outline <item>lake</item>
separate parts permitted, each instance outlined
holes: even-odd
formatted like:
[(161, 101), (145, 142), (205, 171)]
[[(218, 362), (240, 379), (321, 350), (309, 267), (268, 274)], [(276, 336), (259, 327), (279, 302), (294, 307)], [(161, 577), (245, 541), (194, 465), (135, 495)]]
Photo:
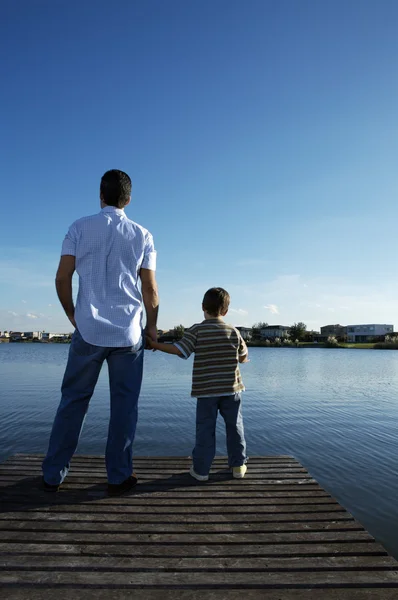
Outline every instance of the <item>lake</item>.
[[(398, 352), (365, 350), (250, 348), (251, 362), (241, 367), (245, 386), (243, 413), (249, 455), (271, 455), (286, 454), (295, 456), (325, 488), (344, 506), (398, 559)], [(42, 453), (46, 451), (50, 429), (59, 400), (59, 390), (69, 346), (53, 344), (0, 344), (0, 461), (17, 452)], [(134, 451), (136, 455), (190, 455), (194, 441), (195, 401), (189, 397), (192, 360), (184, 361), (173, 356), (146, 351), (145, 356), (145, 371)], [(104, 365), (90, 408), (78, 449), (79, 453), (104, 454), (109, 408), (107, 369)], [(218, 429), (217, 454), (226, 454), (224, 430), (220, 421)]]

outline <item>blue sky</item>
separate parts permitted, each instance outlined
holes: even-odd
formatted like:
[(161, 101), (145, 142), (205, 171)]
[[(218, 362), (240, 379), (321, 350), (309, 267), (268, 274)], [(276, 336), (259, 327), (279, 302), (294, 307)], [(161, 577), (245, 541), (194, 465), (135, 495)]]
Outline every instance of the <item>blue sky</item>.
[(251, 325), (258, 320), (287, 325), (302, 319), (311, 329), (330, 323), (398, 323), (397, 208), (398, 107), (398, 3), (393, 0), (298, 0), (144, 0), (84, 0), (4, 0), (0, 25), (1, 78), (0, 155), (2, 223), (0, 242), (0, 329), (66, 331), (70, 329), (56, 298), (53, 281), (63, 237), (73, 220), (99, 210), (98, 190), (101, 174), (110, 167), (126, 170), (133, 180), (133, 200), (126, 213), (153, 233), (158, 253), (158, 277), (161, 301), (159, 327), (187, 326), (201, 319), (201, 297), (207, 288), (218, 285), (229, 289), (232, 299), (228, 320), (236, 325)]

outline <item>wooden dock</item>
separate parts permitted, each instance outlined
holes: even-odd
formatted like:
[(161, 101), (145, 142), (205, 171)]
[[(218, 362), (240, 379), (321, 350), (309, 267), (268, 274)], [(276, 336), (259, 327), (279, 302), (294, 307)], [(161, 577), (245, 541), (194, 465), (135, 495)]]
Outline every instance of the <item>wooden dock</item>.
[(250, 458), (247, 478), (234, 481), (226, 468), (226, 458), (217, 457), (210, 480), (205, 483), (196, 482), (188, 475), (189, 457), (139, 457), (134, 460), (139, 483), (132, 495), (114, 498), (106, 496), (106, 479), (103, 456), (75, 456), (70, 473), (58, 494), (41, 491), (41, 455), (16, 455), (0, 465), (0, 597), (4, 600), (126, 599), (155, 600), (208, 600), (287, 600), (398, 599), (398, 564), (308, 473), (295, 459), (286, 456)]

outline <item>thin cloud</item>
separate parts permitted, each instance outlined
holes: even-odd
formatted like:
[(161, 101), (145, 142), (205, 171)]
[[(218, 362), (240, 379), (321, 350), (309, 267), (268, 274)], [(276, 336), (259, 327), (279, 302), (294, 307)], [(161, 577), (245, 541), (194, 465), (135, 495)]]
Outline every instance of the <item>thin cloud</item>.
[(19, 314), (13, 311), (8, 311), (8, 314), (13, 315), (11, 316), (17, 317), (18, 315)]
[(231, 312), (243, 315), (247, 315), (248, 313), (248, 311), (240, 308), (238, 309), (231, 308), (230, 311)]
[(29, 318), (33, 319), (37, 319), (38, 317), (39, 316), (32, 313), (28, 313), (25, 315)]
[(28, 302), (25, 300), (20, 301), (25, 304)]
[(279, 314), (279, 309), (277, 305), (273, 304), (268, 304), (270, 305), (265, 305), (264, 308), (268, 310), (273, 314)]

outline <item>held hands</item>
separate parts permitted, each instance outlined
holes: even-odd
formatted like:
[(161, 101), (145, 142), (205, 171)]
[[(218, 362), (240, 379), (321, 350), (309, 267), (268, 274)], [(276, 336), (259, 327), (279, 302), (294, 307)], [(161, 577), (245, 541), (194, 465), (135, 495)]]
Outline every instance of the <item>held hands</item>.
[(145, 349), (153, 349), (151, 350), (156, 351), (156, 347), (155, 349), (153, 345), (153, 340), (147, 334), (145, 337), (146, 342), (145, 347)]
[(157, 330), (156, 326), (151, 326), (153, 327), (146, 327), (145, 332), (145, 341), (146, 341), (145, 345), (145, 349), (152, 349), (153, 351), (157, 350), (153, 347), (153, 342), (157, 342)]

